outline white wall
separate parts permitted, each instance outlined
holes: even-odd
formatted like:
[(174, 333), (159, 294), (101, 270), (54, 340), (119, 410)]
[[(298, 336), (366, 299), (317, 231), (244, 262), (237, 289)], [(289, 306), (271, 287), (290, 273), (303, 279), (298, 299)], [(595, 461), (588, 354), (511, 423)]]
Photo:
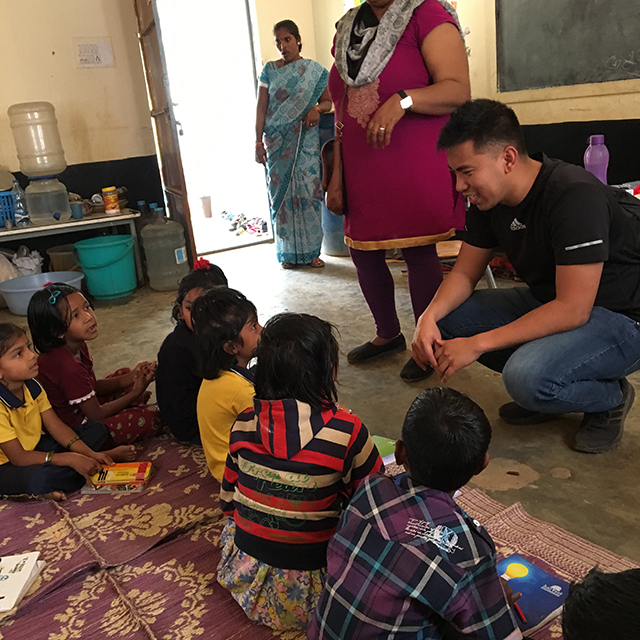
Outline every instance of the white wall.
[[(72, 164), (110, 160), (155, 154), (155, 149), (147, 99), (143, 68), (139, 53), (136, 18), (132, 0), (0, 0), (5, 24), (0, 41), (0, 59), (2, 63), (2, 90), (0, 94), (0, 163), (12, 170), (18, 170), (19, 166), (6, 108), (15, 103), (42, 100), (51, 102), (55, 107), (67, 163)], [(116, 67), (78, 70), (71, 38), (100, 37), (111, 37)]]
[(299, 29), (303, 45), (302, 55), (306, 58), (317, 60), (312, 0), (255, 0), (256, 15), (258, 24), (258, 36), (261, 50), (260, 55), (263, 64), (271, 60), (277, 60), (279, 55), (275, 47), (272, 32), (274, 24), (285, 19), (291, 19), (296, 23)]
[(325, 68), (330, 69), (333, 63), (333, 58), (331, 55), (331, 48), (335, 32), (335, 24), (344, 13), (344, 0), (313, 0), (313, 15), (314, 19), (317, 56), (316, 60), (322, 64)]
[(640, 118), (640, 80), (632, 80), (504, 93), (497, 93), (497, 82), (495, 12), (495, 0), (458, 0), (457, 7), (462, 26), (470, 28), (471, 33), (467, 38), (467, 45), (471, 49), (470, 66), (473, 96), (498, 99), (511, 105), (523, 124), (541, 124), (574, 121), (611, 120)]

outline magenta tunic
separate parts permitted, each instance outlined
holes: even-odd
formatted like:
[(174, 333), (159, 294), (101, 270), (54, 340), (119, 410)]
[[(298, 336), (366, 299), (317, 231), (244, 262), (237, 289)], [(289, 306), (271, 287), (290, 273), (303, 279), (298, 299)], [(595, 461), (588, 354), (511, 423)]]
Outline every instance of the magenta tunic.
[[(464, 199), (455, 192), (445, 153), (436, 153), (437, 137), (450, 116), (428, 116), (407, 112), (394, 128), (389, 146), (383, 149), (373, 148), (366, 140), (366, 128), (374, 112), (397, 91), (424, 87), (432, 83), (420, 50), (423, 40), (437, 26), (445, 22), (456, 23), (437, 0), (426, 0), (415, 11), (384, 70), (375, 81), (361, 87), (349, 87), (343, 115), (343, 159), (349, 211), (344, 219), (345, 241), (348, 246), (362, 251), (427, 245), (450, 237), (456, 229), (464, 228)], [(337, 116), (344, 96), (345, 86), (334, 64), (329, 75), (329, 88)]]

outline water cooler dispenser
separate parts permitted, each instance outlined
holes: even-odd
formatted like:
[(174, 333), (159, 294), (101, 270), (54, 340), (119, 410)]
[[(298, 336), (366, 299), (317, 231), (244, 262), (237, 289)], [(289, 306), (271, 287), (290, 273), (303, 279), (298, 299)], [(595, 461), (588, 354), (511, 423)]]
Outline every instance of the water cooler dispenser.
[(12, 105), (8, 110), (12, 130), (22, 173), (28, 176), (31, 180), (25, 191), (30, 220), (33, 225), (43, 225), (69, 221), (71, 214), (67, 188), (56, 178), (67, 166), (57, 125), (54, 106), (47, 102), (31, 102)]

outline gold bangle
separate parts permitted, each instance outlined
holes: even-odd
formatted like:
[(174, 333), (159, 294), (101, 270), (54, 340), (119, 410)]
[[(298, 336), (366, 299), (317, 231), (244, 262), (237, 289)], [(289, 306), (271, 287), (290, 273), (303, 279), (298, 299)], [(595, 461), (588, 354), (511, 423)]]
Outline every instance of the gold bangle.
[(311, 108), (313, 109), (315, 109), (319, 112), (317, 113), (321, 113), (320, 109), (318, 105), (315, 105)]
[(264, 143), (262, 142), (258, 142), (254, 145), (257, 147), (262, 146), (264, 146)]
[(46, 453), (45, 462), (46, 463), (44, 464), (51, 463), (54, 452), (52, 451), (50, 451)]
[(80, 436), (78, 435), (77, 435), (66, 445), (66, 449), (70, 450), (72, 445), (77, 441), (80, 440)]

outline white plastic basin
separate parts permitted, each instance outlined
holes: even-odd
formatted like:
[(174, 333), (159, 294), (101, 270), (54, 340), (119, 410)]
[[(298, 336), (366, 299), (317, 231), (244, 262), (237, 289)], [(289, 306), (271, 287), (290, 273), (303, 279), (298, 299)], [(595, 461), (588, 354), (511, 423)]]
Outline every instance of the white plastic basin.
[(47, 272), (39, 274), (15, 278), (0, 283), (0, 291), (3, 295), (11, 312), (15, 315), (26, 316), (29, 302), (34, 293), (47, 284), (59, 282), (80, 288), (80, 284), (84, 276), (82, 273), (67, 271), (61, 271), (59, 272)]

